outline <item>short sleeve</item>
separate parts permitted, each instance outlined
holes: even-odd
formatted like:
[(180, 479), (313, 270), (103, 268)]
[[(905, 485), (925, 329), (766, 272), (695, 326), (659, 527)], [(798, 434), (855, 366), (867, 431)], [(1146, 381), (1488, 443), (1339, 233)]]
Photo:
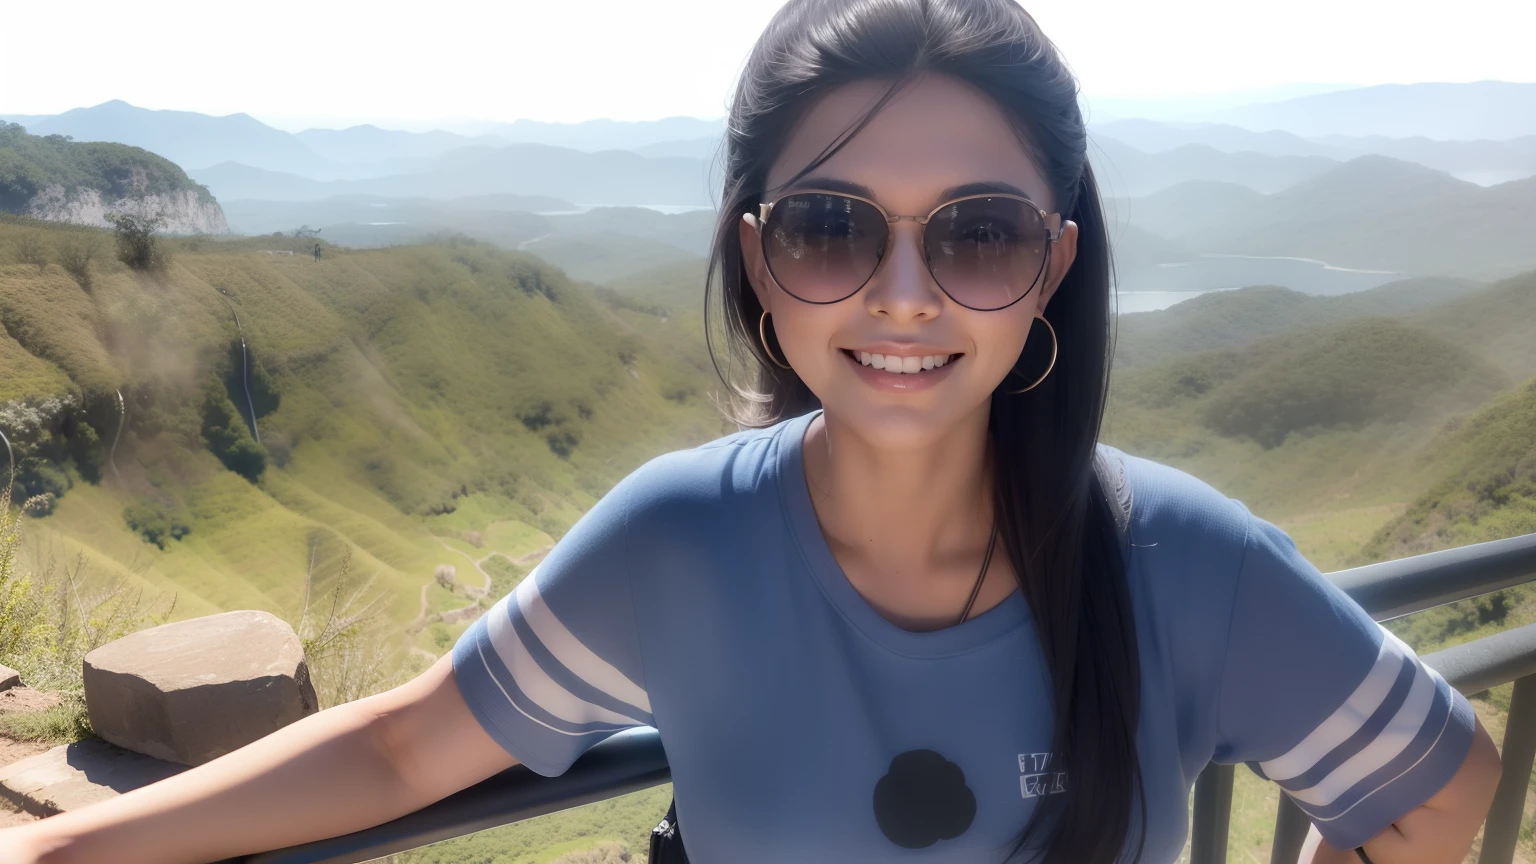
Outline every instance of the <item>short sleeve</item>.
[(467, 629), (452, 649), (452, 664), (456, 682), (470, 710), (492, 738), (523, 764), (543, 776), (561, 775), (586, 749), (618, 731), (654, 723), (646, 690), (626, 553), (625, 483), (621, 483), (580, 519), (528, 576)]
[(1310, 564), (1280, 528), (1251, 515), (1235, 594), (1218, 699), (1218, 763), (1245, 762), (1259, 774), (1277, 783), (1308, 815), (1332, 846), (1348, 849), (1363, 844), (1442, 789), (1466, 758), (1475, 729), (1474, 713), (1465, 698)]

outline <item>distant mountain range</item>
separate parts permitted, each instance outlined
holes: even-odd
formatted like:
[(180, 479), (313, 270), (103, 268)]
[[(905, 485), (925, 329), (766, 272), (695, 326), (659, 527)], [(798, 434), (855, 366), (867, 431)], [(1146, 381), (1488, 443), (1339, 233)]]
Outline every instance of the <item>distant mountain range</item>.
[(1536, 177), (1485, 188), (1413, 163), (1374, 155), (1358, 157), (1277, 193), (1265, 195), (1236, 184), (1202, 181), (1179, 184), (1151, 195), (1109, 202), (1117, 223), (1138, 227), (1199, 254), (1302, 257), (1325, 261), (1333, 267), (1372, 269), (1417, 275), (1453, 275), (1493, 279), (1536, 267)]
[(1282, 101), (1236, 107), (1215, 112), (1201, 119), (1232, 124), (1257, 131), (1284, 130), (1304, 137), (1334, 135), (1399, 138), (1422, 137), (1445, 140), (1501, 140), (1536, 135), (1536, 83), (1483, 81), (1471, 83), (1426, 83), (1382, 85), (1303, 96)]
[(1148, 153), (1159, 153), (1187, 146), (1206, 147), (1228, 153), (1249, 152), (1282, 157), (1319, 157), (1343, 161), (1366, 154), (1383, 155), (1424, 165), (1485, 186), (1536, 175), (1536, 134), (1505, 140), (1437, 140), (1424, 137), (1399, 138), (1332, 135), (1309, 139), (1284, 131), (1257, 132), (1229, 124), (1123, 120), (1094, 125), (1090, 130), (1097, 141), (1110, 139)]
[(275, 172), (232, 162), (188, 172), (195, 180), (206, 185), (222, 200), (251, 199), (306, 201), (342, 195), (366, 195), (447, 199), (477, 195), (508, 194), (556, 197), (584, 205), (647, 205), (708, 206), (711, 202), (708, 164), (704, 160), (684, 157), (647, 158), (626, 150), (587, 152), (538, 144), (512, 144), (499, 147), (470, 147), (454, 150), (422, 163), (415, 172), (354, 180), (317, 181), (289, 173)]
[[(191, 171), (229, 162), (321, 180), (356, 179), (406, 172), (416, 167), (411, 160), (425, 160), (462, 148), (503, 146), (516, 143), (541, 144), (589, 152), (634, 149), (680, 141), (686, 150), (699, 139), (718, 140), (724, 121), (679, 117), (639, 122), (596, 120), (572, 124), (527, 121), (480, 124), (475, 135), (445, 131), (407, 132), (362, 125), (339, 130), (312, 129), (292, 134), (269, 126), (244, 113), (213, 117), (195, 112), (143, 109), (118, 99), (94, 106), (78, 108), (56, 115), (0, 115), (0, 120), (19, 123), (34, 135), (62, 134), (83, 141), (104, 141), (138, 146), (165, 157)], [(685, 152), (658, 152), (651, 155), (693, 155)]]

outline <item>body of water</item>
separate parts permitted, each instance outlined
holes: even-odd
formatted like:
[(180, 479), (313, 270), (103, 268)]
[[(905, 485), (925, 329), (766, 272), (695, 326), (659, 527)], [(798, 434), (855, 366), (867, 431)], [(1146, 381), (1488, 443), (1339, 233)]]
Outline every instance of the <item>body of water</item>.
[(1162, 309), (1205, 293), (1257, 285), (1280, 285), (1303, 293), (1319, 295), (1340, 295), (1368, 289), (1408, 277), (1397, 272), (1336, 267), (1326, 262), (1308, 258), (1223, 255), (1206, 254), (1194, 261), (1134, 269), (1121, 273), (1118, 288), (1120, 313), (1127, 314)]
[(596, 204), (598, 205), (578, 205), (577, 209), (560, 211), (543, 211), (536, 214), (545, 216), (568, 215), (579, 215), (596, 209), (616, 207), (639, 207), (645, 209), (650, 209), (666, 215), (675, 215), (700, 211), (707, 211), (715, 209), (712, 205), (670, 205), (652, 204), (630, 205)]

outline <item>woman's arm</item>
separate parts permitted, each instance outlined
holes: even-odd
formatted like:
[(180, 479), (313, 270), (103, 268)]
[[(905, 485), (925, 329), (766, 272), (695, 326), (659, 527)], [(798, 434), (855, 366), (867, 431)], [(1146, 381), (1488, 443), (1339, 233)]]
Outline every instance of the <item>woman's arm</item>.
[[(1471, 747), (1461, 766), (1446, 785), (1422, 805), (1407, 814), (1365, 844), (1364, 849), (1374, 864), (1453, 864), (1463, 861), (1479, 828), (1486, 817), (1501, 773), (1500, 756), (1494, 743), (1478, 719)], [(1302, 850), (1298, 864), (1362, 864), (1355, 850), (1339, 850), (1329, 845), (1313, 826)]]
[(516, 764), (515, 760), (487, 735), (471, 713), (455, 683), (450, 654), (415, 679), (395, 689), (312, 715), (218, 759), (113, 799), (17, 828), (0, 830), (0, 864), (68, 864), (109, 861), (119, 864), (196, 864), (353, 832), (404, 815)]

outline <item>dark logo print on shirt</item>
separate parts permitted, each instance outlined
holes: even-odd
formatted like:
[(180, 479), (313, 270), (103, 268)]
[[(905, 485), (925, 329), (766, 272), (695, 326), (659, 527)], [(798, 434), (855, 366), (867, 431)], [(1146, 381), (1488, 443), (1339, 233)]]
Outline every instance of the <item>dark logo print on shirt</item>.
[(904, 752), (892, 759), (888, 772), (875, 784), (873, 806), (878, 825), (890, 841), (903, 848), (916, 849), (930, 846), (940, 840), (952, 840), (963, 834), (972, 824), (976, 811), (975, 794), (967, 787), (963, 771), (934, 750), (921, 749)]

